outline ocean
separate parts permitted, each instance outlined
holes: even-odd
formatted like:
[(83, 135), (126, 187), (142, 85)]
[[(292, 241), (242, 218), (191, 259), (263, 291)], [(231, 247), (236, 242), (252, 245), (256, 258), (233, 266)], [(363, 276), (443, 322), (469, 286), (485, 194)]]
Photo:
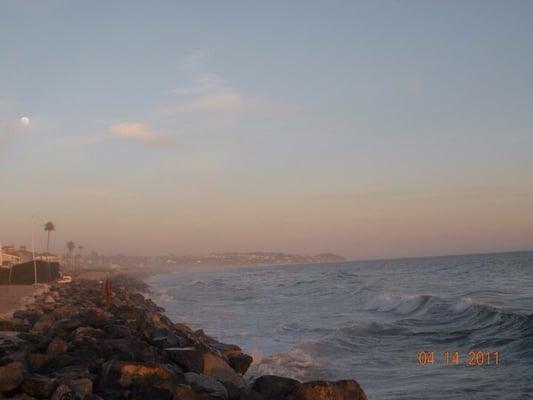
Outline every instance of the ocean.
[(222, 342), (237, 344), (255, 359), (247, 374), (250, 378), (268, 374), (288, 376), (301, 380), (328, 379), (356, 379), (365, 391), (369, 399), (533, 399), (533, 252), (507, 253), (305, 265), (227, 268), (181, 268), (175, 272), (152, 276), (148, 281), (154, 301), (166, 309), (166, 313), (174, 322), (184, 322), (194, 329), (201, 329)]

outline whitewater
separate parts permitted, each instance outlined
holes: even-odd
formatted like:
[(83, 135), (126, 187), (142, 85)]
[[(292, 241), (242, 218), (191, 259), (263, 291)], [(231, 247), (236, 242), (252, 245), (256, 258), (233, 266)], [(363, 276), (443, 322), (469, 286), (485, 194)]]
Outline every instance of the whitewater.
[(186, 323), (194, 329), (201, 329), (221, 341), (236, 344), (255, 359), (247, 377), (271, 374), (287, 376), (302, 380), (325, 379), (357, 379), (370, 399), (533, 399), (533, 252), (508, 253), (288, 266), (222, 268), (182, 268), (173, 272), (153, 276), (148, 280), (154, 301), (163, 306), (172, 320)]

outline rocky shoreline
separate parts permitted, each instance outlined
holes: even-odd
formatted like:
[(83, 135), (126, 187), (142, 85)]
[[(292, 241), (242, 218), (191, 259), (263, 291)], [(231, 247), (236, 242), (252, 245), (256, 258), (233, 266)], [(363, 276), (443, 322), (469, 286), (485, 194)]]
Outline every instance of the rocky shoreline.
[(164, 315), (164, 310), (142, 294), (148, 288), (143, 282), (126, 275), (113, 277), (111, 300), (105, 305), (102, 283), (95, 280), (76, 280), (69, 284), (53, 284), (49, 291), (37, 297), (35, 302), (14, 313), (12, 318), (0, 320), (0, 398), (68, 400), (130, 399), (219, 400), (366, 400), (366, 395), (355, 380), (302, 382), (292, 379), (270, 375), (260, 377), (250, 382), (243, 378), (253, 359), (237, 346), (221, 343), (201, 331), (193, 331), (185, 324), (172, 322)]

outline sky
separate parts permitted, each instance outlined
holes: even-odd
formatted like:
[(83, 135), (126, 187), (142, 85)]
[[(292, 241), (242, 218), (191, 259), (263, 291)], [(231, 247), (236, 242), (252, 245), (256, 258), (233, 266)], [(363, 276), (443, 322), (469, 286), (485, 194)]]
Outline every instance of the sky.
[(525, 250), (533, 248), (533, 1), (254, 1), (149, 1), (0, 0), (0, 240), (3, 244), (30, 245), (33, 219), (37, 251), (45, 251), (44, 223), (52, 220), (57, 230), (51, 234), (50, 251), (65, 253), (68, 240), (102, 254), (203, 254), (228, 251), (277, 251), (300, 254), (337, 253), (349, 259), (382, 258)]

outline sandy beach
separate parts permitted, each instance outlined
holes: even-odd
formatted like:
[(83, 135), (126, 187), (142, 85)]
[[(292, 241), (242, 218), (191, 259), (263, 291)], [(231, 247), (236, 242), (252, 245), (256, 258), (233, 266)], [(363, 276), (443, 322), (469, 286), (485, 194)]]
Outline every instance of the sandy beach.
[(35, 296), (47, 291), (49, 287), (45, 284), (33, 284), (31, 285), (4, 285), (0, 286), (0, 318), (8, 318), (12, 316), (13, 312), (24, 308), (24, 305), (31, 303), (35, 301)]

